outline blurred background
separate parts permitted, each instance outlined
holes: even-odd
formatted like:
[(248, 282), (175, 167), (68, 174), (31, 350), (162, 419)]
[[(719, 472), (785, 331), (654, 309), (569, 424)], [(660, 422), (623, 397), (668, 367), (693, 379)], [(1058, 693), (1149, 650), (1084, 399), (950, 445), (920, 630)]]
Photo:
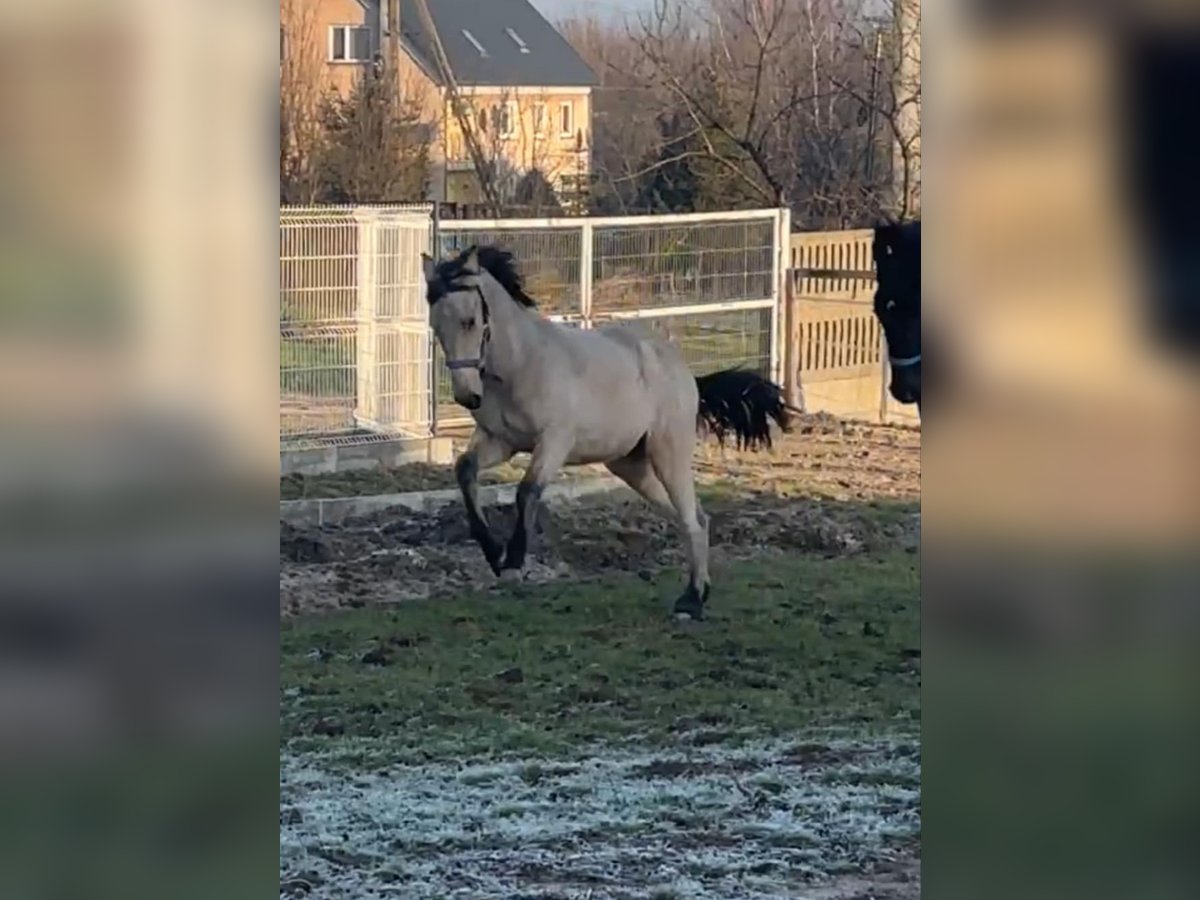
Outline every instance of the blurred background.
[(925, 255), (926, 338), (940, 355), (923, 461), (924, 828), (923, 889), (929, 896), (1182, 897), (1197, 891), (1191, 836), (1196, 833), (1197, 661), (1200, 591), (1197, 576), (1197, 363), (1200, 272), (1196, 267), (1199, 132), (1190, 98), (1200, 89), (1200, 34), (1193, 10), (1166, 5), (940, 4), (927, 9), (929, 111), (924, 147), (930, 250)]
[(275, 324), (269, 298), (274, 280), (275, 19), (271, 7), (239, 4), (53, 1), (0, 5), (0, 529), (0, 894), (7, 896), (261, 896), (275, 890), (277, 714)]

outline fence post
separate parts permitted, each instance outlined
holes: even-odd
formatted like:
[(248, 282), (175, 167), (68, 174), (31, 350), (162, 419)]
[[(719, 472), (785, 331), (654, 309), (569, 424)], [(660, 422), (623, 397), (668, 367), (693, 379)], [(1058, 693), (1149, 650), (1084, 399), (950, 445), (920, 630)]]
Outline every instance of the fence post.
[(785, 366), (783, 383), (785, 403), (792, 408), (806, 411), (801, 376), (801, 313), (799, 292), (790, 269), (785, 284), (785, 343), (783, 355)]
[(582, 222), (580, 238), (580, 313), (582, 320), (582, 327), (586, 329), (592, 327), (592, 301), (594, 242), (594, 228), (592, 223), (585, 218)]
[[(429, 388), (428, 395), (428, 416), (430, 436), (436, 436), (438, 432), (438, 380), (436, 340), (431, 327), (427, 332), (427, 345), (428, 349), (427, 370)], [(435, 202), (430, 212), (430, 221), (428, 247), (427, 253), (435, 260), (441, 259), (440, 224), (441, 203)], [(420, 278), (423, 296), (425, 291), (424, 267), (422, 264)]]
[(377, 429), (379, 421), (379, 396), (376, 361), (376, 328), (378, 291), (376, 283), (377, 211), (369, 208), (359, 208), (354, 211), (354, 219), (357, 223), (356, 260), (356, 304), (355, 319), (356, 329), (355, 352), (356, 394), (354, 417), (357, 427), (371, 430)]
[(783, 208), (777, 210), (775, 219), (774, 250), (772, 261), (772, 271), (774, 286), (774, 303), (772, 308), (770, 337), (771, 343), (770, 375), (777, 384), (785, 380), (782, 371), (786, 365), (786, 351), (781, 353), (786, 315), (786, 304), (789, 254), (790, 250), (790, 228), (791, 216), (790, 209)]

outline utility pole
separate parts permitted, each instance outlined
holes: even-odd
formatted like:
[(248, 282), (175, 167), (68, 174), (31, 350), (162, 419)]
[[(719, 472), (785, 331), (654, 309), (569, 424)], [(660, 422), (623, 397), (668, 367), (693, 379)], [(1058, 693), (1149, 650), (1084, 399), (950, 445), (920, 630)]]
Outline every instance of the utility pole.
[(421, 16), (421, 24), (428, 33), (434, 53), (436, 66), (443, 81), (452, 112), (458, 124), (484, 194), (493, 216), (499, 217), (501, 206), (485, 157), (476, 137), (469, 112), (461, 97), (451, 66), (425, 0), (416, 0), (417, 9)]
[(387, 0), (386, 9), (386, 32), (387, 36), (385, 58), (388, 70), (394, 78), (398, 75), (400, 32), (399, 0)]

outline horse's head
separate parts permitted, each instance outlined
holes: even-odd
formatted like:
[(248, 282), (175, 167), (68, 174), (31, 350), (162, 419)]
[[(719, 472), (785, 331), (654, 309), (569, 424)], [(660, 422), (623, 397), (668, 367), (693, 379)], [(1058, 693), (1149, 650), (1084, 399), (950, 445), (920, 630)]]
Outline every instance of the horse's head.
[(875, 228), (873, 250), (877, 279), (877, 288), (874, 300), (874, 311), (883, 329), (888, 349), (891, 374), (889, 389), (893, 397), (901, 403), (921, 403), (921, 327), (920, 220), (912, 222), (882, 225)]
[(491, 343), (493, 329), (500, 328), (502, 338), (506, 324), (512, 324), (511, 310), (536, 307), (535, 301), (527, 294), (511, 252), (493, 246), (473, 247), (439, 263), (422, 253), (431, 326), (444, 352), (456, 402), (470, 410), (478, 409), (482, 402), (484, 381), (500, 381), (502, 371), (514, 364), (510, 345), (502, 339), (496, 344)]
[(489, 309), (485, 299), (478, 250), (474, 246), (458, 256), (438, 263), (426, 254), (422, 254), (430, 314), (430, 325), (443, 350), (450, 374), (454, 399), (457, 403), (470, 410), (478, 409), (482, 401), (485, 360), (490, 334)]

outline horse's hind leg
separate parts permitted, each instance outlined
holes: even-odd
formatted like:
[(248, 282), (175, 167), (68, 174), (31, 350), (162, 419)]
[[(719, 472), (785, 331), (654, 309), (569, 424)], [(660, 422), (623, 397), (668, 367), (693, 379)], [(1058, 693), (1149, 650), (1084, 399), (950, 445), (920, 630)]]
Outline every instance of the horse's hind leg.
[(692, 463), (692, 445), (677, 446), (671, 441), (661, 445), (649, 444), (648, 449), (650, 462), (675, 511), (685, 538), (690, 567), (688, 584), (683, 594), (677, 599), (674, 609), (677, 615), (685, 615), (698, 620), (703, 617), (703, 607), (709, 593), (708, 554), (708, 522), (700, 507), (696, 496)]
[(471, 537), (478, 542), (493, 573), (499, 575), (503, 548), (491, 534), (485, 517), (479, 505), (478, 496), (478, 473), (507, 461), (512, 457), (513, 451), (506, 443), (477, 428), (472, 435), (467, 450), (456, 460), (455, 475), (464, 499)]
[(668, 493), (652, 467), (644, 449), (640, 447), (631, 454), (606, 463), (608, 469), (661, 512), (672, 518), (676, 518), (676, 512)]

